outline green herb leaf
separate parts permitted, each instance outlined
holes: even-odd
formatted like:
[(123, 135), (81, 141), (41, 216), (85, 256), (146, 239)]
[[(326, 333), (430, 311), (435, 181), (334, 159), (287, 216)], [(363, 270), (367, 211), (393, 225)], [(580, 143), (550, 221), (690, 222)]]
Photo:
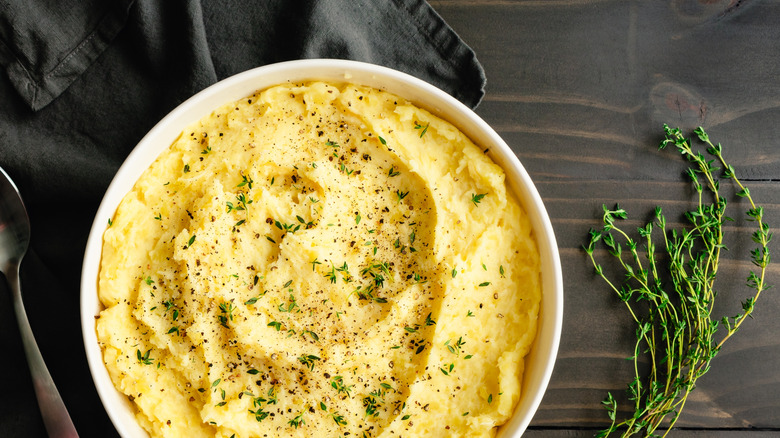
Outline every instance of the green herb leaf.
[(481, 193), (483, 194), (472, 194), (471, 201), (475, 206), (477, 206), (487, 194), (485, 193)]
[(429, 125), (429, 123), (424, 126), (415, 121), (415, 126), (414, 128), (421, 131), (419, 135), (420, 138), (422, 138), (427, 132)]
[(314, 355), (303, 355), (298, 357), (298, 361), (309, 368), (312, 372), (314, 369), (316, 361), (320, 361), (321, 360), (318, 356)]
[(147, 350), (143, 355), (139, 349), (137, 349), (137, 358), (138, 362), (144, 365), (149, 365), (153, 363), (153, 359), (151, 358), (150, 357), (150, 351), (152, 350)]

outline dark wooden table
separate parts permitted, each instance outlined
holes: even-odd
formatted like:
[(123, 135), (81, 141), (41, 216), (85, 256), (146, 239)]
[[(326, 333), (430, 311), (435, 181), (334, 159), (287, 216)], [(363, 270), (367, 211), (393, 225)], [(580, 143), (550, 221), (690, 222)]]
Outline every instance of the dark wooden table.
[[(625, 308), (601, 280), (596, 278), (583, 249), (589, 229), (599, 226), (603, 204), (624, 206), (637, 226), (643, 224), (657, 204), (680, 225), (679, 215), (693, 204), (692, 190), (681, 174), (686, 165), (674, 151), (657, 151), (664, 122), (688, 132), (702, 125), (714, 140), (723, 144), (727, 156), (764, 210), (771, 225), (780, 225), (780, 2), (725, 0), (552, 0), (548, 1), (472, 0), (437, 0), (430, 3), (477, 53), (488, 78), (487, 93), (477, 111), (507, 141), (533, 178), (550, 214), (560, 249), (564, 281), (564, 323), (558, 359), (547, 392), (525, 437), (588, 437), (609, 422), (601, 403), (609, 390), (620, 396), (632, 377), (630, 357), (635, 332)], [(714, 360), (710, 372), (699, 381), (671, 437), (780, 437), (780, 296), (775, 288), (763, 294), (754, 314)], [(740, 303), (750, 291), (744, 286), (749, 267), (750, 229), (740, 220), (727, 227), (729, 250), (723, 257), (718, 283), (718, 311), (730, 315), (740, 310)], [(769, 283), (780, 284), (780, 268), (776, 264), (769, 269)], [(743, 208), (737, 199), (729, 197), (730, 207)]]

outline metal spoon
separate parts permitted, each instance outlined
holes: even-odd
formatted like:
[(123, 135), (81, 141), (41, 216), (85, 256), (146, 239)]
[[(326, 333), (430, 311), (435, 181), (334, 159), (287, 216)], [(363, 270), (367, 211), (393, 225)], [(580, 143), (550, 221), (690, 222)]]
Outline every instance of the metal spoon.
[(23, 304), (19, 279), (19, 267), (28, 247), (30, 239), (30, 226), (29, 219), (18, 189), (4, 170), (0, 167), (0, 271), (5, 276), (13, 296), (13, 303), (38, 403), (46, 429), (50, 437), (76, 438), (78, 435), (56, 387), (44, 362), (32, 332)]

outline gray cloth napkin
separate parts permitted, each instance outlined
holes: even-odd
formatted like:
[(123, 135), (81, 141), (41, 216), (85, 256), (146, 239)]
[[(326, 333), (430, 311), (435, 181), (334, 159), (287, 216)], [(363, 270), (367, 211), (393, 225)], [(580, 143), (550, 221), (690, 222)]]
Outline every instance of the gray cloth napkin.
[[(483, 96), (484, 73), (473, 52), (423, 0), (214, 0), (202, 3), (196, 0), (0, 0), (0, 111), (0, 165), (14, 178), (26, 201), (32, 223), (32, 246), (22, 266), (22, 286), (29, 317), (45, 359), (83, 438), (117, 436), (95, 392), (82, 346), (78, 307), (81, 260), (94, 213), (111, 178), (132, 148), (157, 121), (182, 101), (216, 81), (254, 67), (280, 61), (303, 58), (342, 58), (359, 60), (396, 68), (433, 83), (473, 108)], [(0, 281), (0, 347), (3, 351), (4, 390), (0, 392), (0, 437), (45, 437), (5, 283)]]

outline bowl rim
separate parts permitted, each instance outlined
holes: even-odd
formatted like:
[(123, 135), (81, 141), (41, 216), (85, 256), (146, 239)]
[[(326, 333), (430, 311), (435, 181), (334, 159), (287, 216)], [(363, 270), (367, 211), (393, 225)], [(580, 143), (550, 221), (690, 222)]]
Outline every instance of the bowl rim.
[(522, 383), (520, 400), (508, 422), (499, 428), (498, 437), (518, 437), (522, 435), (539, 407), (551, 377), (559, 348), (563, 315), (563, 286), (560, 259), (553, 227), (538, 191), (517, 156), (498, 134), (477, 114), (461, 102), (432, 84), (403, 72), (379, 65), (358, 61), (334, 59), (307, 59), (281, 62), (254, 68), (219, 81), (187, 99), (162, 118), (136, 145), (122, 164), (109, 185), (97, 210), (88, 237), (83, 260), (80, 290), (80, 311), (83, 339), (89, 368), (101, 402), (118, 433), (124, 437), (144, 437), (149, 435), (138, 425), (130, 401), (115, 388), (104, 365), (95, 327), (96, 317), (102, 308), (97, 295), (97, 280), (100, 267), (103, 234), (120, 201), (161, 152), (168, 148), (185, 128), (222, 105), (246, 97), (256, 91), (278, 84), (315, 80), (325, 80), (354, 83), (382, 89), (398, 95), (442, 118), (460, 129), (476, 144), (488, 149), (488, 155), (507, 173), (507, 182), (531, 219), (540, 253), (542, 292), (536, 338), (528, 355)]

